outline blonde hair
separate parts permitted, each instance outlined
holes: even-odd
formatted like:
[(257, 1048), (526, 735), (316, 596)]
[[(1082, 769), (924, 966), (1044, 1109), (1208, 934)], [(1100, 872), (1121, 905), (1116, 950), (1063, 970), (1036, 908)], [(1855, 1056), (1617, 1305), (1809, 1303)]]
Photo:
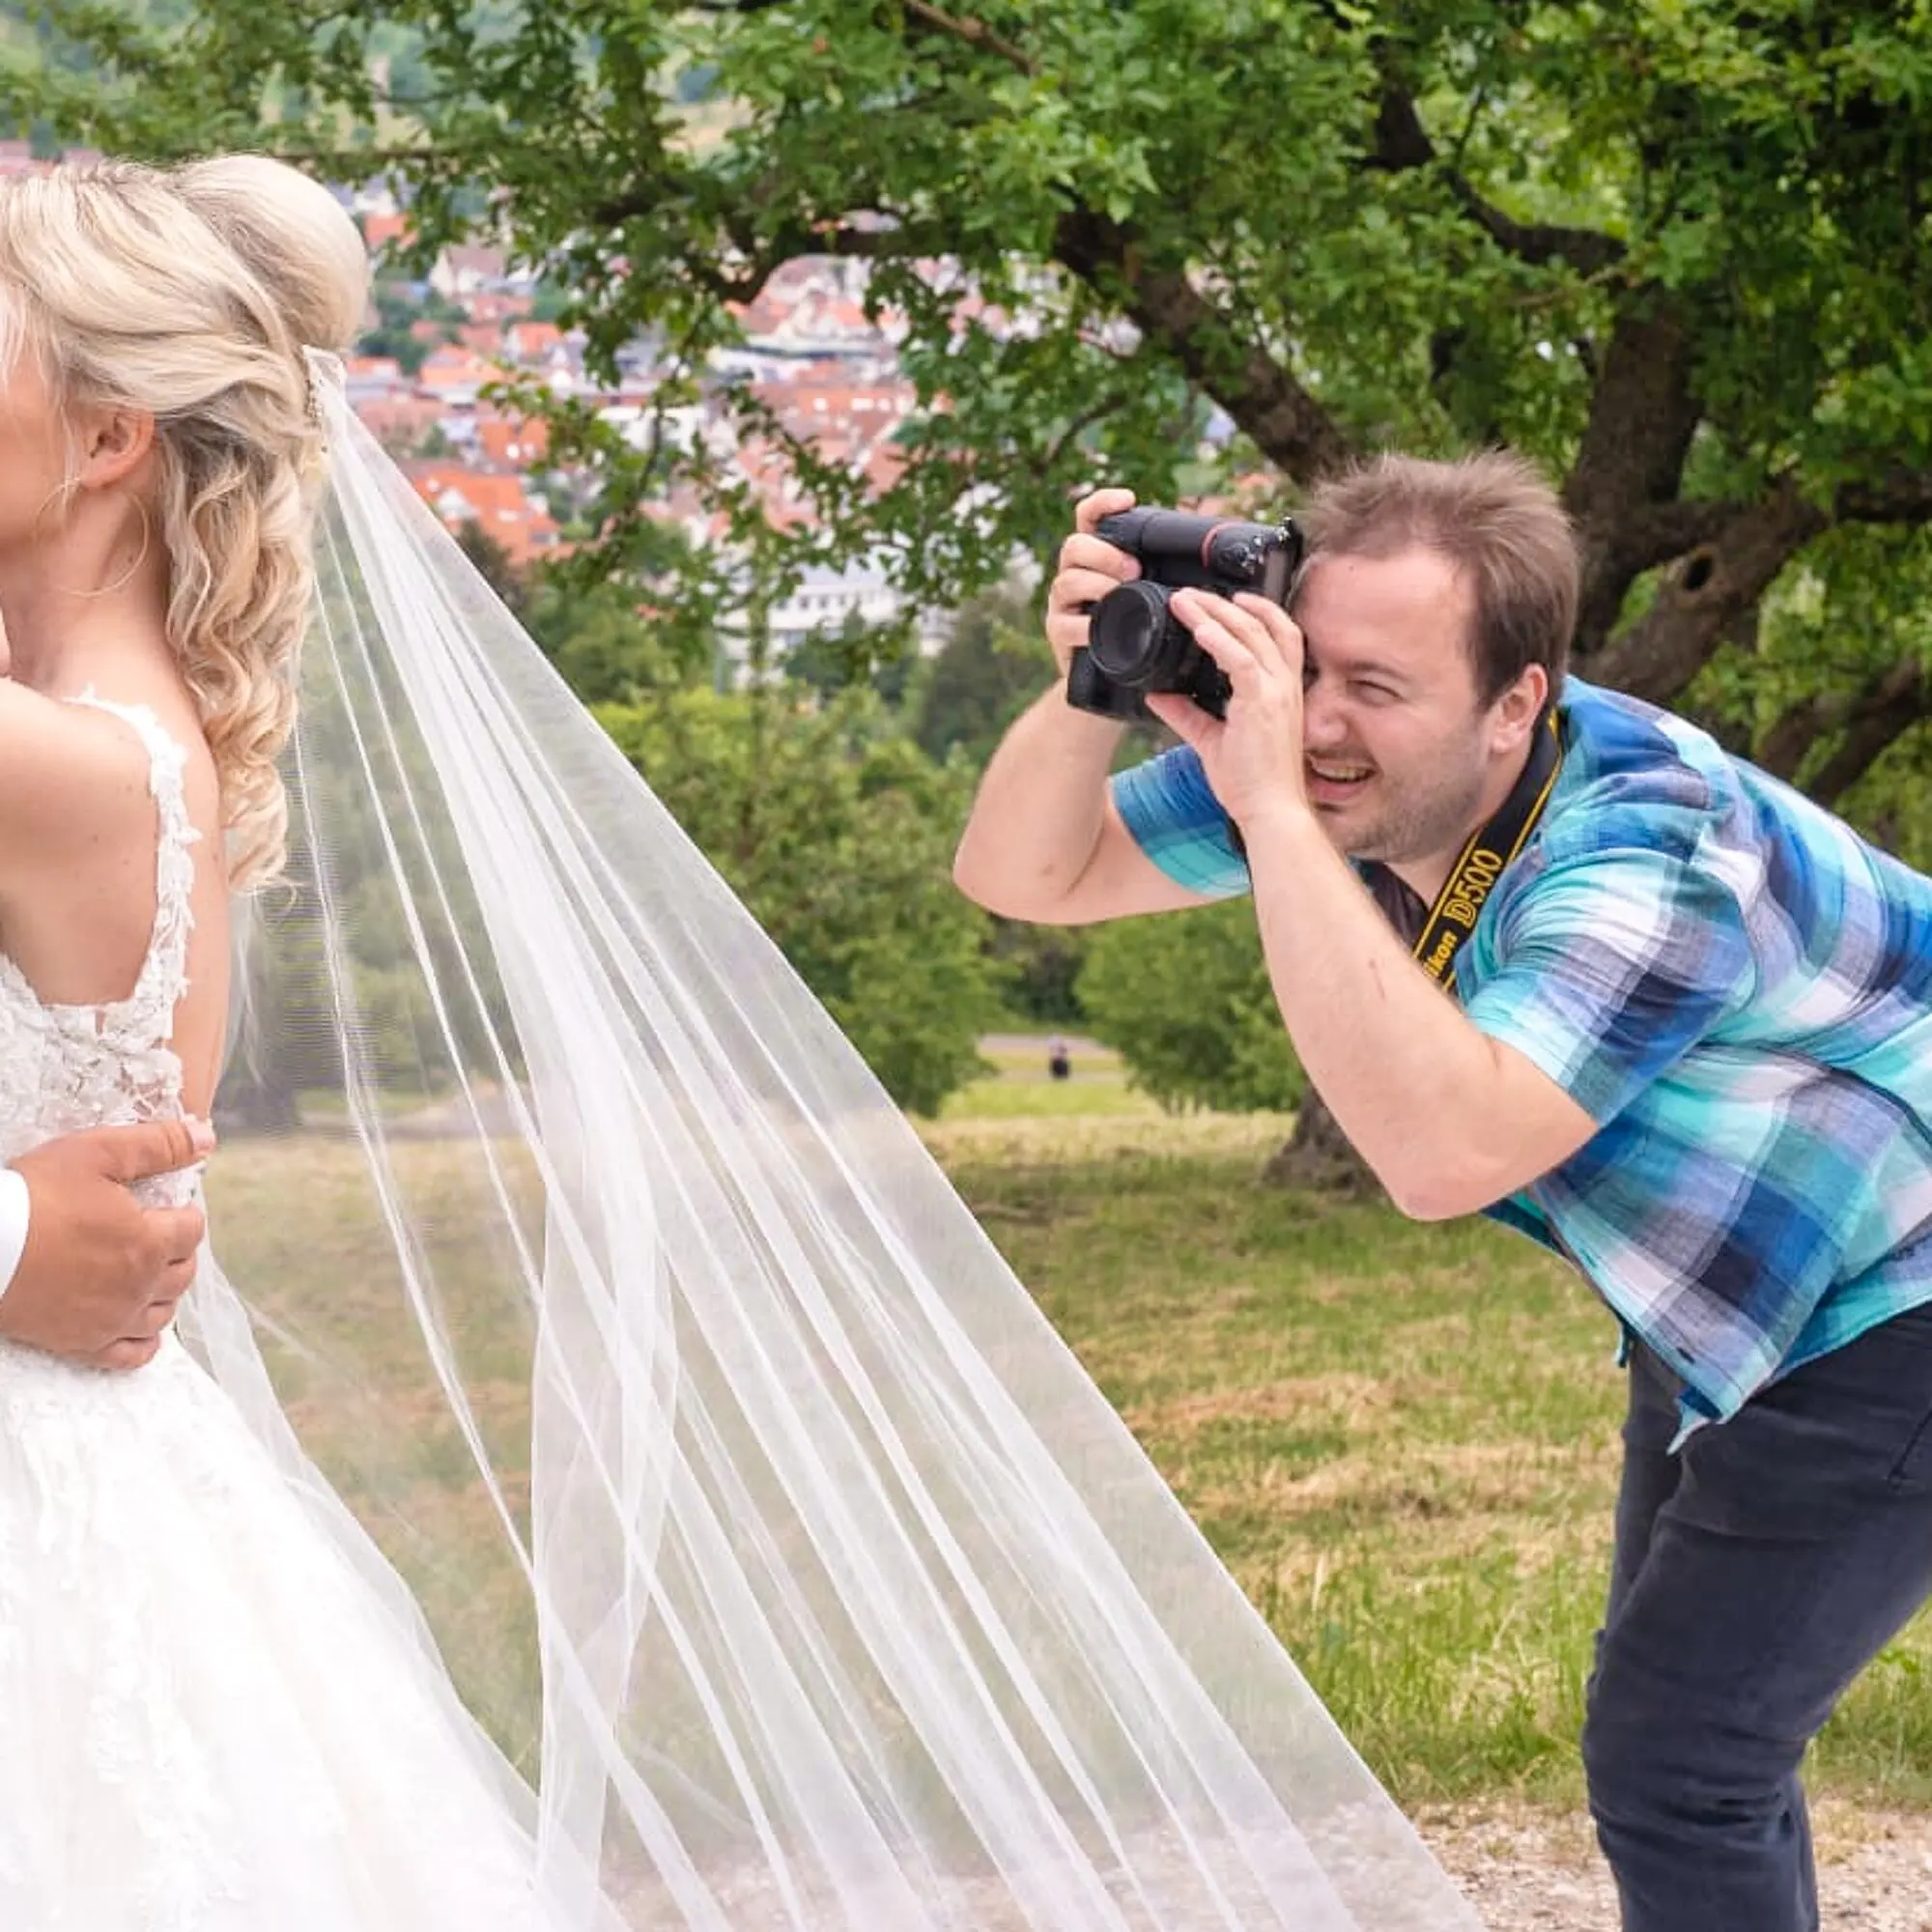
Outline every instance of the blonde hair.
[(287, 805), (274, 763), (295, 724), (297, 659), (313, 596), (312, 523), (324, 443), (304, 351), (345, 349), (359, 331), (367, 295), (367, 258), (355, 223), (327, 190), (291, 167), (260, 156), (232, 156), (162, 170), (120, 161), (0, 182), (0, 353), (35, 355), (60, 406), (121, 406), (153, 413), (158, 461), (156, 519), (168, 561), (167, 637), (194, 697), (219, 780), (231, 883), (239, 889), (271, 878), (285, 859)]
[(1480, 698), (1487, 706), (1510, 689), (1532, 662), (1548, 668), (1552, 692), (1560, 689), (1577, 618), (1580, 584), (1579, 559), (1572, 526), (1552, 487), (1531, 463), (1508, 451), (1490, 450), (1448, 462), (1385, 454), (1317, 486), (1305, 510), (1296, 513), (1307, 533), (1311, 553), (1383, 558), (1409, 548), (1431, 549), (1465, 573), (1474, 592), (1475, 611), (1469, 647)]

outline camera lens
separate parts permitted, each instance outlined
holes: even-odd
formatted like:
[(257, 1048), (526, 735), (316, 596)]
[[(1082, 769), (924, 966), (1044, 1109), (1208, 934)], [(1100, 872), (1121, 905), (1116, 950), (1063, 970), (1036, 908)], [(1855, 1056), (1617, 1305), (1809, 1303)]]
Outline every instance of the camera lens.
[(1169, 587), (1141, 580), (1118, 586), (1101, 599), (1094, 611), (1090, 626), (1089, 646), (1094, 668), (1115, 683), (1130, 688), (1150, 688), (1162, 669), (1164, 641), (1169, 628)]

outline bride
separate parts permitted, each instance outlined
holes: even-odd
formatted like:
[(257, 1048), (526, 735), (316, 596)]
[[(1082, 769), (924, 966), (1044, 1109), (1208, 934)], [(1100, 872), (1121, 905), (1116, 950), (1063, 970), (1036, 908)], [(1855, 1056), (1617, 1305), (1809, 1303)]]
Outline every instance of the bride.
[(0, 183), (0, 598), (10, 660), (0, 689), (0, 1159), (79, 1127), (209, 1113), (218, 1086), (277, 1068), (318, 1126), (234, 1147), (210, 1176), (212, 1241), (242, 1282), (206, 1262), (183, 1324), (149, 1365), (117, 1377), (0, 1342), (0, 1921), (22, 1932), (341, 1932), (651, 1927), (1451, 1930), (1475, 1923), (831, 1024), (352, 418), (332, 356), (358, 329), (367, 275), (355, 229), (327, 194), (279, 163), (235, 156), (163, 171), (118, 164)]

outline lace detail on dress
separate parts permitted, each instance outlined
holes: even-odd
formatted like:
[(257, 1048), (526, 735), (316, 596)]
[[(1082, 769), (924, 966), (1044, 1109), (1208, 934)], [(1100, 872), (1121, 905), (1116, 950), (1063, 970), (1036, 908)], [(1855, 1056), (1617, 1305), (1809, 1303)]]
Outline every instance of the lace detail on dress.
[[(150, 753), (152, 793), (158, 817), (156, 918), (149, 948), (132, 992), (123, 999), (99, 1005), (61, 1005), (43, 1002), (14, 960), (0, 952), (0, 1162), (43, 1141), (81, 1127), (176, 1116), (182, 1111), (182, 1068), (171, 1040), (175, 1010), (186, 987), (186, 952), (192, 927), (193, 846), (201, 836), (188, 817), (184, 785), (186, 753), (148, 708), (104, 700), (90, 691), (76, 700), (123, 719), (139, 736)], [(184, 1176), (149, 1198), (185, 1198), (194, 1181)]]

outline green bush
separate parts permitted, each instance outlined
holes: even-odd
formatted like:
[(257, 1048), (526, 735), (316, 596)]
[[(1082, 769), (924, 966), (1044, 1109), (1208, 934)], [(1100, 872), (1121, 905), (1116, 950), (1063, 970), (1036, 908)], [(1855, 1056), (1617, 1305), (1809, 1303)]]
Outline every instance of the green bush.
[(989, 921), (952, 886), (950, 857), (968, 805), (971, 778), (961, 767), (937, 765), (897, 729), (875, 694), (854, 689), (821, 705), (783, 686), (748, 693), (668, 692), (634, 705), (601, 707), (598, 715), (622, 750), (786, 955), (901, 1106), (925, 1115), (982, 1068), (977, 1037), (998, 1019), (997, 970), (984, 952)]
[(1122, 1053), (1135, 1083), (1166, 1108), (1208, 1107), (1224, 1111), (1289, 1111), (1299, 1102), (1304, 1082), (1269, 984), (1251, 906), (1242, 899), (1180, 915), (1118, 922), (1094, 932), (1075, 989), (1090, 1031)]

